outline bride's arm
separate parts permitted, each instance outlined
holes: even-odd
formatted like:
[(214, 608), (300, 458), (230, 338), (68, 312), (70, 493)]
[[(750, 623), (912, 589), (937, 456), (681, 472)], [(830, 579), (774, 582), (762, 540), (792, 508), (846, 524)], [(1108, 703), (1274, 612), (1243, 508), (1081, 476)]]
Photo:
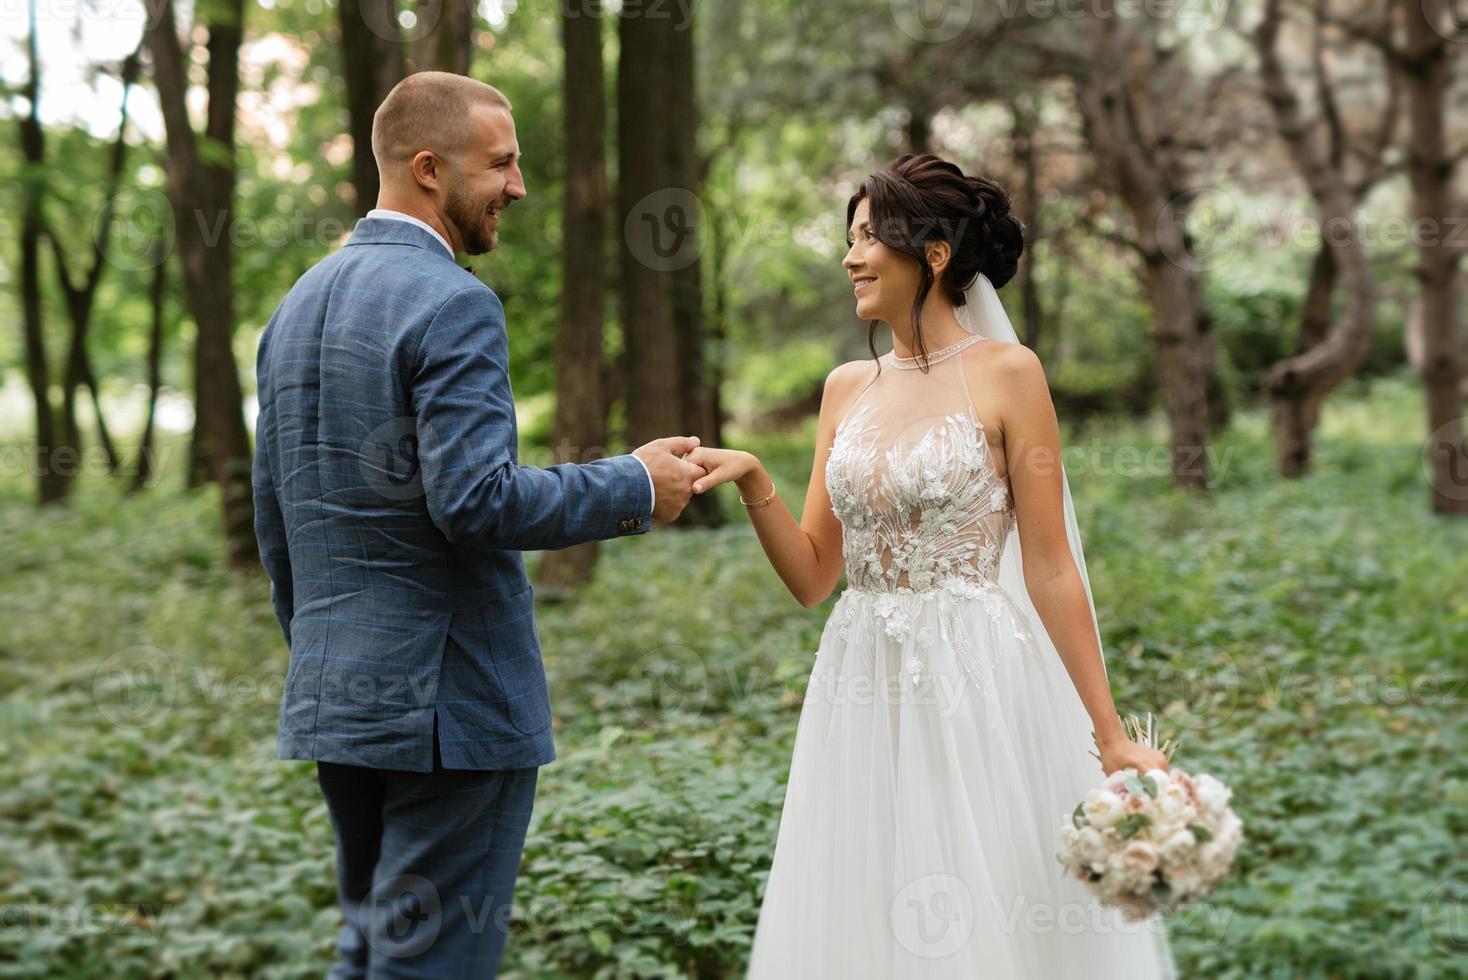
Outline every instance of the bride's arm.
[[(855, 396), (863, 362), (851, 362), (830, 372), (823, 390), (812, 470), (798, 524), (778, 492), (767, 506), (746, 509), (767, 558), (788, 589), (803, 606), (812, 607), (825, 600), (838, 583), (842, 570), (842, 527), (833, 512), (823, 478), (837, 422)], [(684, 458), (710, 471), (694, 483), (695, 493), (704, 493), (721, 483), (735, 482), (744, 501), (760, 501), (769, 495), (774, 485), (760, 460), (748, 452), (700, 447)]]
[(1026, 589), (1088, 713), (1107, 772), (1126, 766), (1168, 768), (1162, 753), (1137, 745), (1126, 738), (1111, 694), (1084, 585), (1071, 552), (1066, 531), (1058, 422), (1041, 361), (1030, 348), (1016, 343), (995, 355), (990, 373), (1001, 395), (996, 400), (1004, 406), (1001, 422), (1007, 471), (1016, 511)]

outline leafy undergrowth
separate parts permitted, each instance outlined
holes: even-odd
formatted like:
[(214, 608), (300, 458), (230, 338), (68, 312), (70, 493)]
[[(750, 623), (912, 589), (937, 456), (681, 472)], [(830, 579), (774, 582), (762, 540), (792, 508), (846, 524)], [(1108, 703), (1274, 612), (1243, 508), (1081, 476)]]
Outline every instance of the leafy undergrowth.
[[(1279, 481), (1261, 414), (1246, 413), (1215, 447), (1216, 489), (1205, 497), (1175, 493), (1145, 451), (1163, 442), (1160, 427), (1100, 426), (1075, 435), (1067, 459), (1119, 708), (1161, 712), (1184, 742), (1174, 763), (1228, 780), (1248, 833), (1236, 877), (1207, 904), (1176, 916), (1169, 927), (1183, 977), (1360, 978), (1468, 976), (1463, 917), (1468, 897), (1468, 667), (1468, 525), (1430, 516), (1420, 458), (1420, 401), (1409, 381), (1393, 380), (1347, 391), (1328, 405), (1313, 477)], [(158, 490), (128, 498), (92, 481), (67, 509), (38, 512), (24, 501), (29, 488), (11, 477), (0, 488), (0, 533), (9, 546), (0, 576), (0, 681), (7, 762), (0, 773), (0, 977), (320, 977), (330, 961), (336, 923), (330, 829), (310, 765), (274, 760), (276, 710), (286, 657), (261, 578), (234, 579), (221, 567), (213, 498)], [(740, 977), (775, 834), (804, 682), (828, 607), (804, 610), (785, 593), (734, 506), (727, 529), (654, 534), (605, 546), (597, 581), (577, 599), (539, 610), (557, 720), (558, 761), (544, 770), (519, 884), (505, 977)], [(750, 446), (770, 460), (788, 497), (797, 501), (806, 479), (808, 431)]]

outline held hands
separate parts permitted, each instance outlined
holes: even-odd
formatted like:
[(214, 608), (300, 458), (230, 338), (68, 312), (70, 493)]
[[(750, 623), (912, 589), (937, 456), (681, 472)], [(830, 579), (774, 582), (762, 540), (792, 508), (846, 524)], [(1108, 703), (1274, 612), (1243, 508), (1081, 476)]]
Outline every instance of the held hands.
[(655, 500), (652, 516), (655, 521), (671, 522), (681, 514), (694, 492), (692, 488), (694, 480), (706, 475), (704, 468), (690, 461), (690, 454), (699, 448), (699, 438), (694, 436), (658, 438), (632, 451), (646, 466), (653, 480)]
[(733, 482), (738, 485), (742, 496), (764, 497), (770, 489), (770, 482), (759, 459), (751, 453), (735, 450), (698, 447), (686, 458), (706, 470), (706, 475), (695, 479), (692, 491), (701, 494), (723, 483)]

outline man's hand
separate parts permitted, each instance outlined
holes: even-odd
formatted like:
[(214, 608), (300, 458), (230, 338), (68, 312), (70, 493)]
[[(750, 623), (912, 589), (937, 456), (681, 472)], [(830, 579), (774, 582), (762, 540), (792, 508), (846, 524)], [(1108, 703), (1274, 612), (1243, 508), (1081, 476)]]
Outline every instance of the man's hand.
[(704, 468), (680, 458), (699, 446), (698, 436), (660, 438), (632, 451), (647, 467), (654, 483), (655, 503), (652, 516), (655, 521), (671, 522), (681, 514), (693, 494), (692, 487), (693, 481), (706, 474)]

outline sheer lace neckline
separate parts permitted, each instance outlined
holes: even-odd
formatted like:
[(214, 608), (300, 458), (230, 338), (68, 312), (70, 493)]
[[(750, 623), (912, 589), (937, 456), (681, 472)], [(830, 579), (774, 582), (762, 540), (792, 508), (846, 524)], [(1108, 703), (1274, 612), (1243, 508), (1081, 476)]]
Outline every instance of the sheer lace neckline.
[(925, 362), (930, 365), (946, 359), (956, 354), (971, 345), (986, 338), (979, 334), (975, 334), (939, 350), (931, 352), (924, 358), (919, 355), (907, 357), (899, 356), (893, 351), (887, 355), (891, 366), (902, 369), (919, 369)]

